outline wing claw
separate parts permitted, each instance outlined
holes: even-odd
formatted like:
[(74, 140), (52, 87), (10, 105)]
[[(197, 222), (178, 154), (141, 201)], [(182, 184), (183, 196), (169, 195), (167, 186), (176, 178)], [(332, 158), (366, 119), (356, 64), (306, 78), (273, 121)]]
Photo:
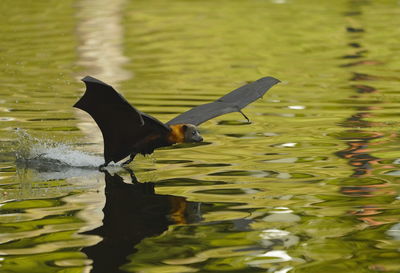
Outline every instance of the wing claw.
[(248, 123), (251, 123), (250, 119), (240, 110), (237, 111), (242, 114), (245, 119), (246, 119)]

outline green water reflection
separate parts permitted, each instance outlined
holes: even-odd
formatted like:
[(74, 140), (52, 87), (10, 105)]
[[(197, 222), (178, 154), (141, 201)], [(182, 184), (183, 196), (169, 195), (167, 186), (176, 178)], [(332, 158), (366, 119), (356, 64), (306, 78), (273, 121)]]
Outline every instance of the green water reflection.
[[(396, 1), (341, 0), (321, 2), (312, 0), (190, 1), (138, 1), (116, 0), (13, 1), (5, 0), (0, 2), (0, 35), (1, 84), (0, 116), (0, 272), (265, 272), (399, 272), (400, 244), (399, 163), (399, 68), (400, 4)], [(109, 173), (100, 173), (94, 167), (101, 163), (102, 141), (100, 133), (88, 115), (71, 107), (83, 92), (83, 85), (78, 78), (89, 74), (115, 86), (140, 110), (166, 121), (193, 106), (213, 100), (247, 82), (270, 74), (283, 82), (270, 90), (265, 97), (243, 110), (253, 123), (248, 125), (240, 114), (232, 113), (207, 122), (200, 129), (205, 139), (204, 145), (182, 145), (161, 149), (149, 157), (139, 157), (131, 166), (140, 184), (125, 170), (114, 166)], [(20, 159), (34, 153), (38, 160), (16, 163), (16, 152)]]

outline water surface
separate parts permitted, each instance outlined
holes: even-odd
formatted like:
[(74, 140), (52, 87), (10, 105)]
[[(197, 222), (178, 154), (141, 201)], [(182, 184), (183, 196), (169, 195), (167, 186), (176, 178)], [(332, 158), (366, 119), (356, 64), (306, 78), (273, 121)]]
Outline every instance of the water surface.
[[(6, 0), (1, 2), (0, 78), (2, 83), (0, 102), (0, 272), (303, 272), (399, 272), (400, 225), (399, 182), (399, 68), (400, 6), (398, 1), (277, 1), (175, 1), (76, 0), (27, 2)], [(194, 106), (211, 101), (246, 83), (268, 75), (283, 81), (243, 111), (251, 120), (251, 125), (237, 112), (205, 122), (200, 128), (205, 140), (204, 145), (180, 145), (159, 150), (149, 157), (139, 157), (130, 166), (134, 174), (114, 164), (105, 174), (95, 168), (102, 163), (102, 140), (100, 132), (87, 114), (71, 107), (85, 90), (80, 78), (89, 74), (115, 86), (137, 108), (165, 121)]]

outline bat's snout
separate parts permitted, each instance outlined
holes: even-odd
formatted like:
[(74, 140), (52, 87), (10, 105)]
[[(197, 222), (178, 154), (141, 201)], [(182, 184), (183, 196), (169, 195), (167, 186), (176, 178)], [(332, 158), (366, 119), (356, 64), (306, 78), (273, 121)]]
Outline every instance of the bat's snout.
[(196, 142), (202, 142), (203, 141), (203, 137), (201, 135), (197, 135), (199, 136), (195, 139), (193, 140)]
[(201, 142), (203, 141), (203, 137), (197, 132), (197, 133), (192, 135), (190, 138), (190, 139), (187, 140), (187, 142)]
[(203, 141), (203, 137), (202, 137), (197, 129), (196, 130), (192, 132), (192, 138), (191, 136), (192, 142), (201, 142)]

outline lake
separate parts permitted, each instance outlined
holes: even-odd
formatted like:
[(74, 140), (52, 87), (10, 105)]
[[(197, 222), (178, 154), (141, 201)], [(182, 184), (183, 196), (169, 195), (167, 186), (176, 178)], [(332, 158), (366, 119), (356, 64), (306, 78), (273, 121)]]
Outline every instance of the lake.
[[(202, 1), (164, 0), (131, 1), (123, 0), (83, 0), (43, 1), (3, 0), (0, 4), (0, 61), (0, 273), (155, 272), (264, 272), (269, 273), (400, 272), (400, 138), (399, 134), (400, 120), (400, 1), (337, 0), (333, 1), (297, 0), (206, 0)], [(101, 133), (88, 114), (71, 106), (84, 94), (85, 87), (80, 79), (88, 74), (114, 86), (135, 107), (165, 122), (194, 106), (213, 101), (236, 88), (265, 76), (277, 77), (281, 82), (243, 110), (251, 124), (239, 113), (227, 114), (206, 122), (199, 127), (205, 142), (199, 144), (181, 144), (160, 149), (150, 156), (137, 156), (127, 169), (112, 163), (105, 172), (98, 171), (97, 166), (103, 163), (103, 142)]]

